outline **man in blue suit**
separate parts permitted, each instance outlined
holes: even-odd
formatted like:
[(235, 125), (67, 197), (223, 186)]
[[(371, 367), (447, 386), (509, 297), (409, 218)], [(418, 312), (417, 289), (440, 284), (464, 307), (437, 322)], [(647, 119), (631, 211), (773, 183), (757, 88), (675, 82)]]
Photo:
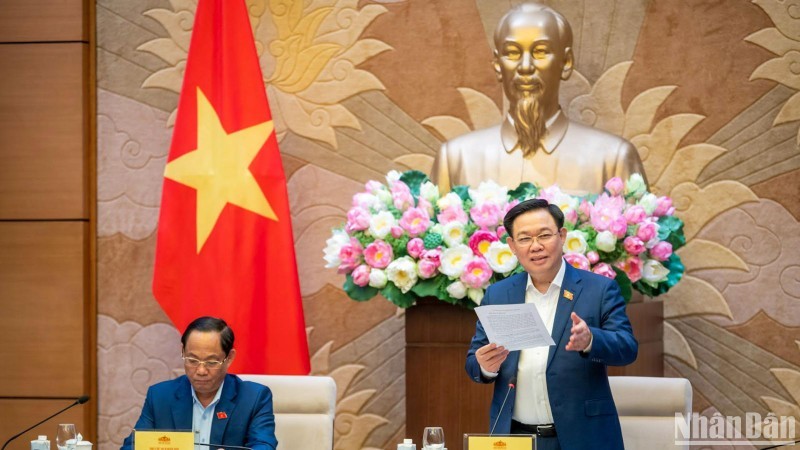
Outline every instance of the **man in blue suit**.
[(481, 305), (534, 303), (556, 345), (511, 352), (489, 341), (479, 320), (467, 355), (466, 370), (472, 380), (481, 383), (495, 383), (490, 413), (490, 427), (495, 433), (537, 434), (537, 449), (624, 449), (619, 420), (609, 385), (606, 365), (628, 365), (636, 359), (638, 349), (617, 282), (604, 277), (574, 268), (563, 259), (562, 247), (566, 235), (563, 212), (543, 199), (531, 199), (516, 205), (505, 215), (504, 224), (509, 235), (506, 241), (526, 271), (489, 286)]
[[(192, 430), (195, 434), (195, 443), (218, 445), (244, 446), (256, 450), (275, 450), (277, 446), (271, 391), (266, 386), (242, 380), (234, 375), (227, 374), (227, 369), (236, 356), (233, 331), (222, 319), (201, 316), (187, 327), (181, 339), (186, 374), (176, 379), (159, 383), (149, 388), (141, 414), (135, 426), (134, 430)], [(121, 450), (131, 450), (133, 446), (133, 433), (124, 442)]]

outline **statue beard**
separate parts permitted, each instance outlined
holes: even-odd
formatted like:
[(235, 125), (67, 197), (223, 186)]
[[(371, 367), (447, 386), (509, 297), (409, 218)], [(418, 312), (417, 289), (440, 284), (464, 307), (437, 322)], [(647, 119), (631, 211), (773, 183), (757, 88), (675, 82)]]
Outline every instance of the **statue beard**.
[(546, 130), (545, 126), (546, 122), (543, 116), (543, 106), (540, 100), (542, 89), (541, 84), (535, 92), (524, 92), (517, 100), (516, 107), (512, 108), (511, 112), (518, 140), (514, 150), (520, 149), (526, 157), (532, 154), (541, 147), (541, 140), (544, 135)]

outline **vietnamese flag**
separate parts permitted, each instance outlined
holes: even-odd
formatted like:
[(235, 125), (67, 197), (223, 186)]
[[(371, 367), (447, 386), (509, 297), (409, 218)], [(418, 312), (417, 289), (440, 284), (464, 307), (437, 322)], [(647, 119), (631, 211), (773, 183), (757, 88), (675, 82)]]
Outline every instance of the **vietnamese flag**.
[(199, 0), (173, 136), (165, 173), (158, 231), (153, 289), (156, 299), (181, 333), (194, 318), (207, 315), (223, 318), (234, 330), (237, 356), (231, 368), (231, 372), (262, 374), (309, 374), (310, 366), (289, 209), (286, 182), (250, 24), (244, 0)]

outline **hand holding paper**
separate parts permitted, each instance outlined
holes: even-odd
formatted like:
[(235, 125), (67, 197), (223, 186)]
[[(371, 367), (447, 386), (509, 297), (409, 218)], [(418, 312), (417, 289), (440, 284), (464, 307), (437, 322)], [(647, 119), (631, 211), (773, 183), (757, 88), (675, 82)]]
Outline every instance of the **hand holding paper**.
[(534, 304), (530, 303), (518, 304), (490, 305), (477, 307), (475, 310), (490, 342), (509, 351), (520, 350), (526, 348), (555, 345), (554, 341), (548, 332)]

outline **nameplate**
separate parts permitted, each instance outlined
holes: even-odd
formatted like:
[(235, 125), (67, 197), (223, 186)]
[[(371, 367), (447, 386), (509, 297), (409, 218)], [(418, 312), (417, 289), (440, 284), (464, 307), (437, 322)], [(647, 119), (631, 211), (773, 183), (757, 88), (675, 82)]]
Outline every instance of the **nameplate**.
[(464, 434), (464, 450), (536, 450), (535, 435), (502, 435), (472, 434)]
[(142, 431), (134, 430), (134, 450), (194, 450), (194, 433), (190, 431)]

